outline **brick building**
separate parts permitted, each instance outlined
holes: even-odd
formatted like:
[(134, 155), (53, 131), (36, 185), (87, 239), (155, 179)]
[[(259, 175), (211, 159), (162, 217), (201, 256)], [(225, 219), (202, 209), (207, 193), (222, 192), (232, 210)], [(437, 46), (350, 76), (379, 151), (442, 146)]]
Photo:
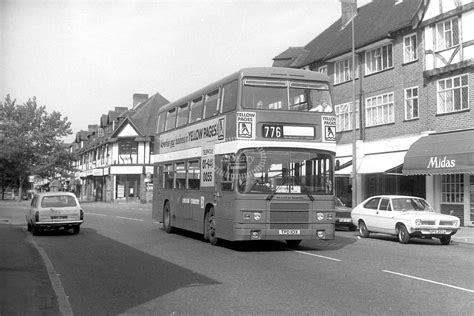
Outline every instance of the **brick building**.
[[(472, 110), (474, 97), (474, 2), (466, 0), (375, 0), (359, 8), (354, 23), (356, 66), (355, 76), (357, 135), (356, 163), (358, 188), (357, 201), (376, 194), (409, 194), (426, 197), (439, 212), (456, 214), (464, 225), (474, 226), (474, 169), (474, 114)], [(300, 68), (327, 73), (333, 81), (334, 102), (337, 119), (337, 134), (336, 175), (337, 194), (349, 204), (352, 199), (351, 185), (353, 153), (352, 148), (352, 120), (353, 114), (352, 97), (353, 81), (352, 60), (352, 34), (351, 25), (341, 29), (341, 21), (337, 21), (304, 47), (298, 48), (292, 47), (274, 58), (274, 66), (282, 66)]]

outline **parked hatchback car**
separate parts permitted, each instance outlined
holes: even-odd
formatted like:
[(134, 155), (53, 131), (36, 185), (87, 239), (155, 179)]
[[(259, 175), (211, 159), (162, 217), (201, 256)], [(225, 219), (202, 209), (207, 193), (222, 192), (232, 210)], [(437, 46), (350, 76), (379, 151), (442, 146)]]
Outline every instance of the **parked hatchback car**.
[(351, 214), (352, 209), (351, 208), (346, 206), (339, 197), (335, 197), (335, 208), (336, 214), (335, 223), (336, 227), (347, 227), (349, 230), (354, 231), (356, 230), (356, 226), (352, 223)]
[(371, 232), (388, 234), (397, 236), (400, 243), (407, 244), (412, 237), (427, 238), (439, 238), (443, 245), (449, 245), (452, 236), (459, 230), (460, 223), (460, 219), (454, 216), (437, 213), (434, 210), (425, 199), (417, 197), (409, 196), (386, 195), (384, 196), (376, 196), (368, 198), (353, 209), (351, 215), (353, 224), (358, 226), (360, 236), (364, 238), (369, 237)]
[(46, 229), (58, 229), (62, 228), (67, 229), (72, 229), (74, 234), (78, 234), (80, 231), (80, 226), (84, 221), (84, 213), (75, 195), (68, 192), (49, 192), (34, 195), (26, 216), (27, 228), (35, 235)]

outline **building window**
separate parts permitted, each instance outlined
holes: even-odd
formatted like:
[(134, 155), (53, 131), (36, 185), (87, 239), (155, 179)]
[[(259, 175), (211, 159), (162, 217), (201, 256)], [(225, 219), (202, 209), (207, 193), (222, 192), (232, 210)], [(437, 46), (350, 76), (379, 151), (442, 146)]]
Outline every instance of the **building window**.
[(447, 49), (459, 45), (459, 27), (457, 17), (449, 20), (441, 22), (436, 24), (436, 49), (440, 50)]
[(438, 101), (437, 108), (437, 114), (449, 113), (464, 110), (469, 108), (469, 103), (468, 96), (469, 92), (468, 75), (462, 75), (445, 79), (439, 80), (437, 86)]
[(441, 184), (442, 188), (441, 191), (442, 199), (442, 203), (454, 203), (452, 204), (460, 203), (464, 203), (464, 187), (463, 174), (448, 174), (446, 175), (442, 175)]
[(366, 52), (366, 74), (370, 74), (382, 71), (393, 67), (392, 44), (388, 44)]
[(366, 127), (381, 125), (395, 122), (394, 121), (394, 93), (389, 93), (372, 97), (366, 99)]
[(403, 59), (404, 63), (408, 63), (414, 61), (418, 59), (417, 52), (417, 38), (416, 34), (412, 34), (412, 35), (405, 36), (403, 40), (403, 48), (404, 46), (403, 53)]
[[(353, 119), (353, 111), (352, 102), (341, 104), (335, 106), (336, 121), (337, 131), (347, 131), (353, 129), (352, 125)], [(359, 101), (356, 101), (356, 128), (359, 128), (360, 124), (359, 119)]]
[[(349, 81), (353, 79), (352, 74), (352, 57), (347, 59), (335, 62), (334, 67), (334, 83), (337, 84)], [(357, 74), (358, 73), (357, 66), (358, 66), (356, 61), (356, 78), (358, 77)]]
[(322, 73), (327, 74), (327, 65), (323, 65), (325, 66), (321, 66), (318, 68), (318, 72)]
[(419, 117), (419, 106), (418, 97), (419, 99), (418, 91), (418, 87), (413, 87), (405, 89), (405, 120), (409, 120), (414, 119)]

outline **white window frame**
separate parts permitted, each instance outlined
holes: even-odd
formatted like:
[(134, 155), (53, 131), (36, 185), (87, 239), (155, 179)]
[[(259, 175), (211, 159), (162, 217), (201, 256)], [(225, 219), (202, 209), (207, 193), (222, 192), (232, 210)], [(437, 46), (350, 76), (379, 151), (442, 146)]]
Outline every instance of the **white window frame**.
[[(459, 45), (459, 36), (460, 30), (459, 21), (457, 17), (455, 17), (450, 19), (442, 21), (436, 24), (434, 29), (436, 41), (436, 50), (439, 51), (451, 48)], [(454, 21), (456, 22), (456, 26), (454, 26)], [(454, 35), (457, 34), (457, 36)]]
[(327, 65), (322, 65), (324, 66), (320, 66), (318, 69), (318, 72), (321, 73), (327, 74), (328, 73), (327, 70)]
[[(352, 57), (341, 60), (335, 61), (334, 64), (334, 84), (338, 84), (350, 81), (353, 79), (352, 74)], [(356, 61), (355, 78), (358, 78), (358, 59), (356, 56)]]
[(418, 59), (417, 48), (417, 35), (418, 34), (414, 33), (403, 37), (403, 62), (406, 63), (412, 62), (417, 60)]
[[(353, 129), (352, 121), (353, 123), (353, 113), (354, 113), (353, 109), (352, 102), (349, 102), (341, 104), (335, 105), (336, 123), (336, 132), (349, 131)], [(359, 111), (360, 107), (357, 99), (356, 104), (356, 129), (360, 128), (360, 118)]]
[(366, 52), (365, 55), (366, 74), (368, 75), (383, 71), (387, 69), (393, 68), (393, 47), (392, 43), (388, 43)]
[[(437, 80), (437, 114), (441, 114), (452, 113), (462, 111), (469, 109), (469, 78), (468, 74), (461, 75), (443, 79)], [(463, 100), (463, 95), (465, 96), (465, 100)], [(463, 80), (466, 82), (463, 85)], [(460, 104), (456, 103), (460, 102)]]
[(394, 92), (388, 93), (366, 98), (366, 111), (365, 109), (366, 117), (366, 127), (377, 126), (392, 123), (395, 121), (394, 114)]
[(419, 90), (418, 86), (413, 86), (415, 87), (410, 87), (405, 89), (404, 92), (405, 116), (405, 120), (410, 120), (419, 118)]
[(441, 204), (464, 204), (464, 178), (463, 174), (446, 174), (441, 176)]

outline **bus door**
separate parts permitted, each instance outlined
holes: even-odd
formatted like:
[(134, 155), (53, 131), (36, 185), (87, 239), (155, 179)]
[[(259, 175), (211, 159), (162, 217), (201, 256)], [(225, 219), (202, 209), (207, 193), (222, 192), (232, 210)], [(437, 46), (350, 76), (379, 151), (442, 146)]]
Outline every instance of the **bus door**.
[(215, 203), (216, 211), (228, 218), (233, 216), (235, 207), (234, 203), (235, 199), (235, 181), (236, 177), (235, 170), (236, 166), (235, 161), (235, 154), (226, 154), (222, 155), (216, 155), (215, 174)]

